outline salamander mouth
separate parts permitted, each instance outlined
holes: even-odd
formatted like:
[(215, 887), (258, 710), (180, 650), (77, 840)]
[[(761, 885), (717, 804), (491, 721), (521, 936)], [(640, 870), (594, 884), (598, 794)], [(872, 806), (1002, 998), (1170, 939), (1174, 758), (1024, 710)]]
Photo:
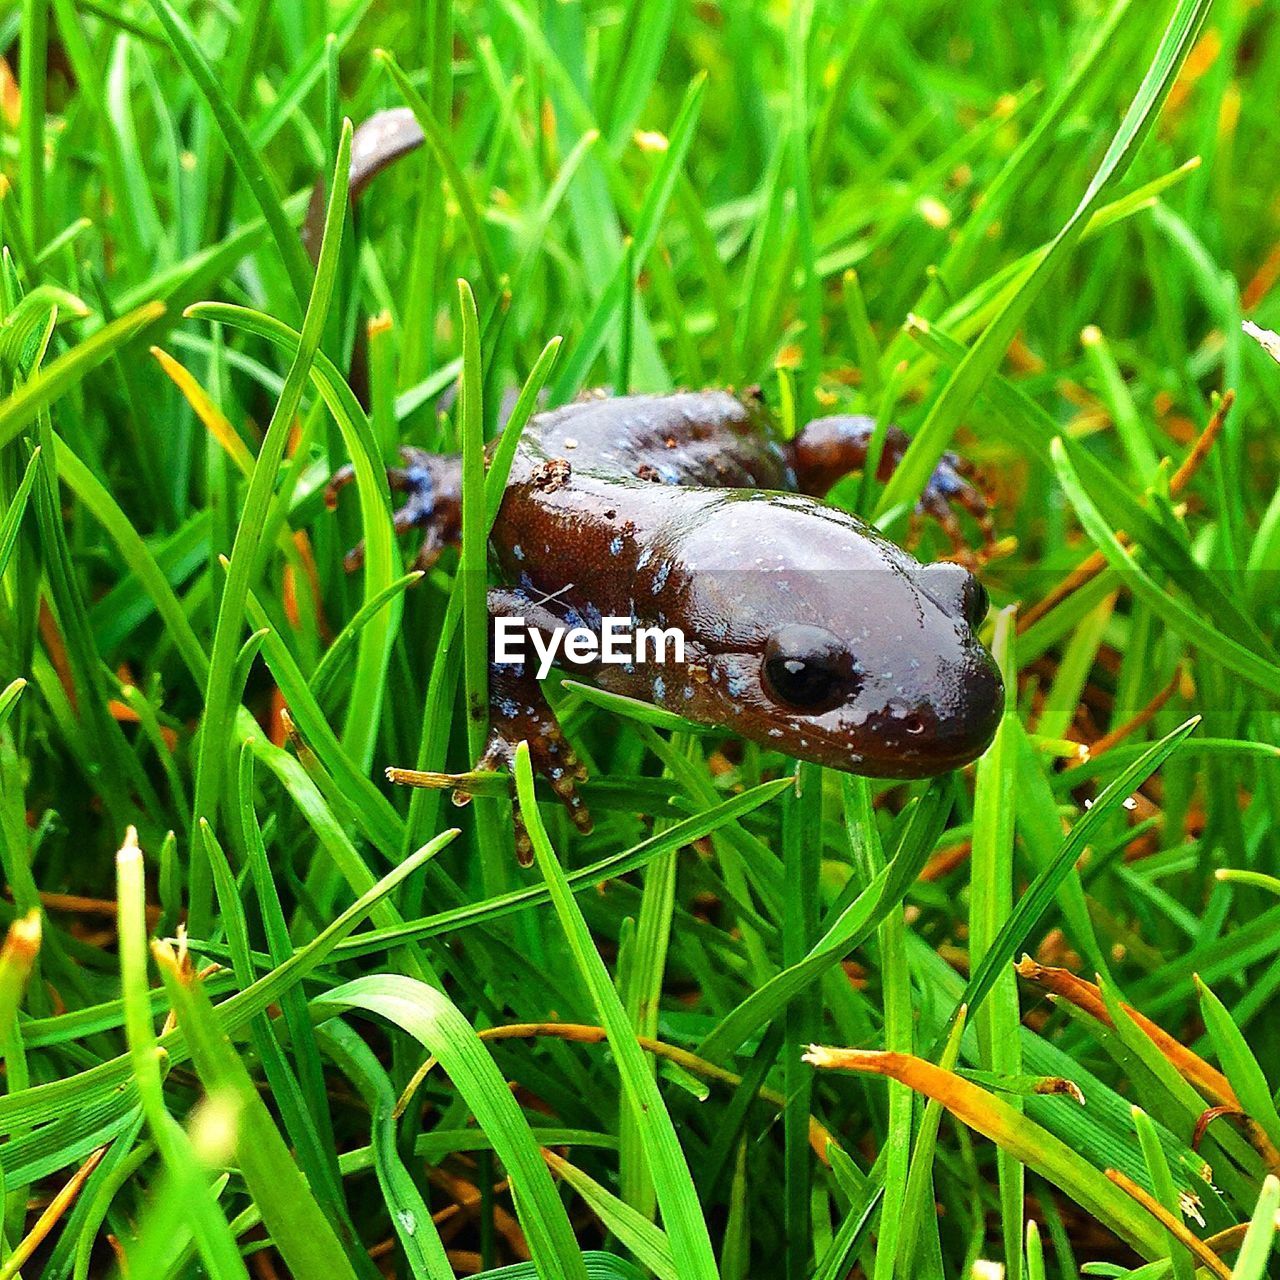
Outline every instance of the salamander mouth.
[(853, 771), (867, 776), (898, 780), (922, 779), (941, 775), (966, 766), (980, 757), (991, 743), (995, 730), (994, 724), (989, 735), (953, 750), (926, 748), (912, 752), (902, 752), (893, 756), (863, 757)]

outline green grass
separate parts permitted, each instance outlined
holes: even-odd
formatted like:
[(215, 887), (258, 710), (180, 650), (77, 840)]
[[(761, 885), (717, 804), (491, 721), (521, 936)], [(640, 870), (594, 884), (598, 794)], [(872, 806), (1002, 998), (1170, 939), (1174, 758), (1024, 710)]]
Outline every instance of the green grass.
[[(1280, 981), (1280, 364), (1241, 325), (1280, 331), (1280, 14), (1274, 0), (860, 0), (856, 3), (296, 0), (13, 0), (0, 11), (0, 646), (0, 1058), (0, 1280), (84, 1277), (604, 1277), (950, 1280), (997, 1261), (1011, 1280), (1278, 1276)], [(824, 411), (864, 411), (914, 438), (893, 478), (843, 480), (832, 496), (932, 560), (948, 552), (939, 529), (907, 518), (940, 453), (958, 448), (986, 478), (1002, 553), (982, 571), (996, 607), (985, 632), (1012, 694), (994, 745), (976, 767), (924, 784), (886, 784), (801, 765), (644, 704), (557, 679), (549, 691), (582, 759), (596, 830), (582, 836), (517, 757), (518, 799), (482, 780), (469, 807), (383, 782), (385, 766), (467, 770), (486, 736), (484, 545), (520, 429), (537, 406), (601, 385), (638, 390), (757, 384), (787, 430)], [(399, 442), (464, 453), (464, 545), (421, 575), (392, 534), (384, 468)], [(352, 204), (345, 198), (350, 122), (408, 105), (428, 139)], [(512, 857), (512, 802), (523, 810), (536, 861), (523, 871)], [(349, 461), (357, 484), (329, 514), (324, 483)], [(480, 454), (521, 392), (486, 476)], [(349, 576), (341, 557), (363, 538), (365, 568)], [(1091, 576), (1055, 590), (1091, 554)]]

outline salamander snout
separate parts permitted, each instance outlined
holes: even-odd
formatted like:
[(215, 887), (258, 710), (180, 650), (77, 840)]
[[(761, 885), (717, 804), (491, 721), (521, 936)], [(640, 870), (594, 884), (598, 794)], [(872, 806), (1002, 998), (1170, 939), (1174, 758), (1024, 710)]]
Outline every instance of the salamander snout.
[(955, 767), (975, 759), (991, 742), (1004, 710), (1005, 694), (999, 670), (993, 658), (976, 640), (970, 639), (960, 660), (952, 670), (952, 681), (939, 681), (930, 692), (930, 696), (905, 717), (906, 727), (925, 739), (914, 753), (909, 747), (903, 754), (914, 755), (934, 767), (945, 764)]
[[(774, 628), (765, 640), (759, 666), (759, 697), (769, 712), (773, 742), (799, 757), (880, 777), (922, 778), (963, 766), (980, 755), (992, 739), (1003, 711), (1004, 693), (999, 667), (975, 634), (990, 605), (985, 591), (970, 572), (955, 564), (936, 564), (901, 573), (878, 573), (873, 586), (851, 594), (842, 613), (837, 600), (826, 598), (823, 622), (789, 620)], [(790, 604), (803, 597), (810, 605), (822, 598), (821, 583), (807, 584), (795, 577), (787, 594)], [(863, 607), (866, 595), (874, 595), (874, 607)]]
[(989, 598), (986, 590), (973, 574), (957, 563), (940, 562), (925, 566), (920, 570), (919, 581), (921, 588), (937, 605), (954, 618), (961, 619), (972, 629), (976, 629), (985, 618), (989, 608)]

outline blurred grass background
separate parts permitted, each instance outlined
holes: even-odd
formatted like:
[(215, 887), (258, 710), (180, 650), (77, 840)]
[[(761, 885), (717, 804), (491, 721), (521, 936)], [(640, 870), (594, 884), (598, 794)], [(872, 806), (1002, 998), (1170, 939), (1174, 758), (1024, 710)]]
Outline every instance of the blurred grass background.
[[(9, 940), (0, 959), (1, 1276), (446, 1277), (527, 1262), (541, 1277), (969, 1277), (990, 1263), (1011, 1276), (1266, 1277), (1280, 1187), (1280, 1125), (1269, 1077), (1280, 1045), (1280, 778), (1277, 773), (1280, 367), (1241, 328), (1280, 329), (1280, 25), (1275, 0), (708, 2), (22, 0), (0, 8), (0, 838)], [(584, 760), (596, 831), (582, 837), (521, 778), (537, 868), (514, 866), (506, 788), (457, 811), (442, 793), (388, 788), (383, 767), (468, 768), (463, 688), (483, 694), (483, 617), (452, 552), (412, 588), (380, 470), (402, 442), (475, 453), (517, 388), (560, 402), (591, 386), (646, 390), (759, 384), (786, 430), (823, 411), (864, 411), (913, 433), (912, 453), (887, 487), (848, 480), (832, 496), (934, 559), (947, 543), (906, 517), (939, 452), (953, 446), (977, 465), (993, 498), (1000, 554), (982, 572), (997, 607), (986, 632), (1014, 694), (996, 742), (978, 767), (927, 784), (881, 785), (806, 766), (574, 690), (549, 690)], [(431, 140), (347, 201), (348, 121), (407, 105)], [(357, 464), (356, 496), (325, 512), (324, 483), (347, 460)], [(341, 556), (363, 536), (366, 569), (347, 575)], [(484, 562), (474, 522), (462, 562)]]

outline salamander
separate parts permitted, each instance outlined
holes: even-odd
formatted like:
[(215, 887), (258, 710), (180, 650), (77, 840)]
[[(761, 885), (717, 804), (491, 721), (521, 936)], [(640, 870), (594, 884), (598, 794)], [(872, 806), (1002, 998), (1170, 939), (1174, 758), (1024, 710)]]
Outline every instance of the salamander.
[[(523, 430), (491, 536), (492, 562), (500, 584), (489, 593), (492, 617), (519, 618), (529, 630), (581, 627), (598, 633), (608, 617), (683, 633), (685, 662), (583, 663), (572, 671), (605, 689), (638, 698), (806, 761), (876, 777), (906, 779), (936, 775), (971, 762), (987, 748), (1003, 710), (1004, 692), (997, 666), (974, 633), (988, 610), (987, 594), (969, 570), (953, 562), (922, 564), (866, 523), (822, 498), (837, 479), (864, 466), (874, 423), (861, 416), (821, 417), (784, 442), (759, 398), (716, 390), (658, 395), (594, 396), (534, 415)], [(493, 663), (490, 674), (490, 740), (479, 769), (510, 768), (517, 742), (528, 740), (533, 760), (583, 831), (591, 822), (576, 785), (586, 776), (542, 692), (532, 664)], [(407, 448), (388, 481), (406, 499), (394, 518), (397, 531), (423, 530), (422, 563), (428, 563), (461, 533), (461, 459)], [(984, 501), (949, 454), (935, 472), (920, 504), (955, 532), (954, 503), (987, 522)], [(881, 455), (879, 475), (887, 478), (908, 440), (891, 427)], [(326, 493), (331, 506), (353, 473), (344, 467)]]

